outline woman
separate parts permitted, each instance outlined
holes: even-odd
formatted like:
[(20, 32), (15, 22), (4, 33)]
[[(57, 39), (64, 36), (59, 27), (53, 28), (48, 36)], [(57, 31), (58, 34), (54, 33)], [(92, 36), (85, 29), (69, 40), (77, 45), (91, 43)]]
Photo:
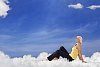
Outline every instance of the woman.
[(50, 61), (53, 60), (55, 58), (59, 59), (60, 56), (64, 58), (66, 58), (70, 61), (72, 61), (76, 59), (77, 57), (78, 56), (81, 61), (86, 63), (83, 58), (82, 55), (82, 37), (81, 36), (77, 36), (76, 39), (76, 44), (73, 46), (72, 51), (70, 54), (68, 52), (62, 45), (59, 50), (56, 51), (48, 57), (46, 58)]

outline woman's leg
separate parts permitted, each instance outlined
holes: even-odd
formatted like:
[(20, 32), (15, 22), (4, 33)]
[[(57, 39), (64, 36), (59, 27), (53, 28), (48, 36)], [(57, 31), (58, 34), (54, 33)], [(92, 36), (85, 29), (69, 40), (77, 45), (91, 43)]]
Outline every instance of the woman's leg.
[(67, 60), (71, 61), (75, 59), (71, 59), (73, 58), (69, 55), (68, 51), (67, 53), (62, 51), (59, 51), (59, 55), (64, 58), (67, 58)]
[(59, 50), (56, 51), (48, 57), (46, 58), (50, 61), (51, 61), (55, 58), (58, 58), (59, 60), (60, 55), (59, 54)]
[(47, 57), (49, 61), (53, 60), (54, 58), (58, 58), (59, 60), (60, 55), (59, 54), (59, 50), (60, 50), (61, 51), (66, 51), (66, 49), (62, 46), (61, 45), (60, 49), (58, 50), (56, 51), (48, 57)]
[(67, 50), (62, 46), (61, 45), (60, 49), (55, 52), (48, 57), (47, 57), (49, 61), (53, 60), (54, 58), (58, 58), (58, 60), (60, 56), (64, 58), (66, 58), (70, 61), (72, 61), (73, 60), (71, 56), (69, 54)]
[(62, 52), (68, 53), (68, 52), (62, 45), (59, 50), (64, 51)]
[(66, 58), (70, 61), (75, 60), (73, 59), (72, 58), (69, 54), (67, 50), (62, 46), (61, 46), (59, 50), (61, 51), (59, 52), (60, 56), (63, 56), (61, 57)]

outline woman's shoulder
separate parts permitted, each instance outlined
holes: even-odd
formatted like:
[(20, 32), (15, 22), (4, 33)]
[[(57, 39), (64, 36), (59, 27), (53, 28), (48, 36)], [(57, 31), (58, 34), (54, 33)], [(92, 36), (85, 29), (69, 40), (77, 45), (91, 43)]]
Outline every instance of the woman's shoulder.
[(80, 43), (76, 43), (76, 46), (80, 46), (81, 44)]
[(79, 49), (81, 48), (81, 45), (78, 43), (76, 43), (76, 48)]
[(78, 46), (80, 44), (76, 43), (75, 44), (74, 46)]

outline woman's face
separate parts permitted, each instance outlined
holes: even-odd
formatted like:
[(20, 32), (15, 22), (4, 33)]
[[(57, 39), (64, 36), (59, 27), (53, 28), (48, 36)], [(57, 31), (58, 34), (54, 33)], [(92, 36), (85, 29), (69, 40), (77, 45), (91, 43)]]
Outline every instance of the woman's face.
[(80, 41), (80, 38), (76, 38), (76, 42), (78, 43), (82, 43)]
[(76, 42), (82, 44), (82, 37), (81, 36), (77, 36), (76, 38)]

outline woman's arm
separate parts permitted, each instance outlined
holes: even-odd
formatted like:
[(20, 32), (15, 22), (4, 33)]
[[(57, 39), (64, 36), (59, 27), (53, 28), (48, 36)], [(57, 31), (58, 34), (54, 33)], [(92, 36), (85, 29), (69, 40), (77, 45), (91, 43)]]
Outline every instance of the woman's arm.
[(78, 56), (81, 61), (86, 63), (83, 58), (82, 55), (82, 53), (81, 44), (78, 44), (77, 46), (78, 52)]

